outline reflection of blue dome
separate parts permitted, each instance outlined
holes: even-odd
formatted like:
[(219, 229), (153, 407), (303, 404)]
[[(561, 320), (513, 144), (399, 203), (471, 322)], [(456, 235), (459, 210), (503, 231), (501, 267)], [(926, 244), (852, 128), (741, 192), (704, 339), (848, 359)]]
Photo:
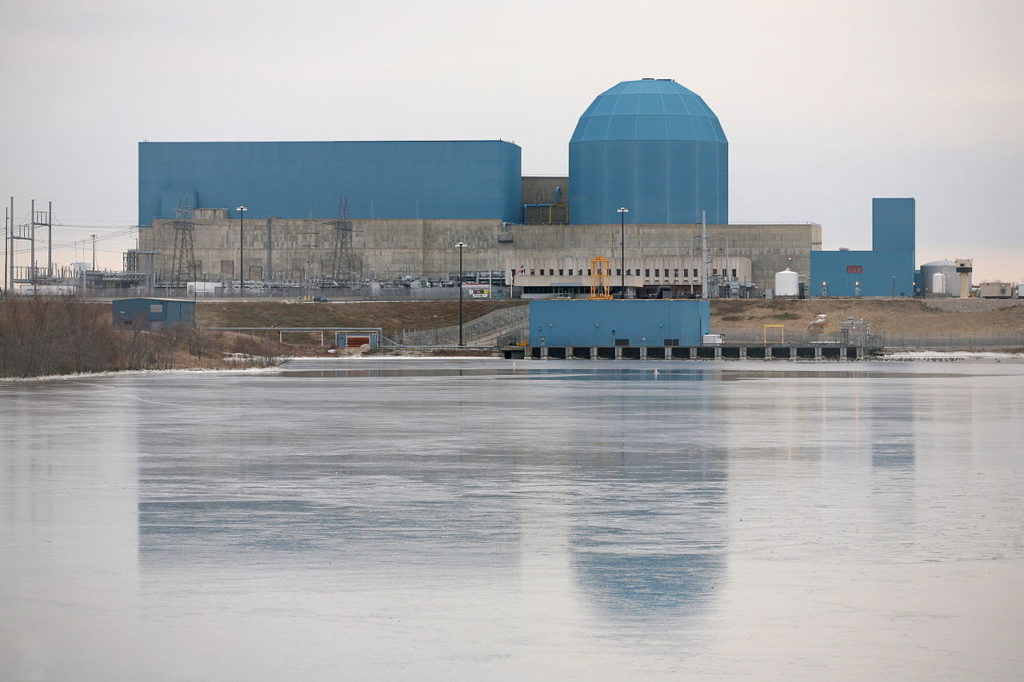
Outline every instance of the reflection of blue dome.
[(723, 224), (728, 223), (728, 142), (718, 119), (700, 96), (670, 79), (646, 79), (620, 83), (598, 96), (580, 118), (570, 142), (570, 217), (573, 224), (599, 224), (616, 222), (618, 207), (630, 209), (629, 221), (635, 223), (695, 223), (700, 221), (702, 209), (706, 210), (708, 223)]

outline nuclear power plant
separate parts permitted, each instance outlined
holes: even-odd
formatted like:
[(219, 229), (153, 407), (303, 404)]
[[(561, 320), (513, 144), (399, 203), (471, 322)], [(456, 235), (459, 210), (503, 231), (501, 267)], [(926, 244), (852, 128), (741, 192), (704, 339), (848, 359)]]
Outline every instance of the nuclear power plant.
[[(139, 263), (149, 258), (157, 281), (173, 285), (189, 280), (262, 283), (315, 282), (338, 284), (397, 279), (449, 280), (458, 272), (493, 273), (492, 282), (513, 286), (521, 297), (586, 297), (599, 285), (609, 296), (652, 297), (754, 296), (772, 290), (775, 273), (787, 268), (801, 274), (806, 292), (813, 295), (811, 254), (821, 249), (820, 224), (729, 224), (728, 138), (717, 116), (701, 97), (669, 78), (621, 82), (596, 97), (568, 136), (568, 177), (522, 177), (520, 146), (504, 140), (334, 142), (143, 142), (139, 144)], [(890, 280), (891, 272), (875, 273), (870, 263), (863, 277)], [(900, 282), (913, 280), (912, 268), (898, 274)]]

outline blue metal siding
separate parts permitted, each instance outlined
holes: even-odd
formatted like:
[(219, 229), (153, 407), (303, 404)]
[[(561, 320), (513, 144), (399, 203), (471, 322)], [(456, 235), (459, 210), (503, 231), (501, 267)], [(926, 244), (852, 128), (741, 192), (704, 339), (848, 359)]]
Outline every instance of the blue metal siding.
[(915, 251), (916, 211), (914, 198), (873, 198), (872, 203), (872, 247), (874, 251)]
[[(122, 327), (130, 325), (135, 328), (144, 328), (157, 327), (182, 323), (189, 324), (194, 324), (195, 318), (195, 303), (190, 301), (167, 299), (143, 298), (131, 298), (112, 300), (112, 321), (115, 327)], [(160, 309), (156, 311), (152, 310), (154, 305), (159, 305)]]
[(707, 211), (708, 223), (728, 224), (728, 142), (717, 117), (699, 96), (675, 82), (666, 80), (641, 80), (621, 83), (598, 96), (580, 118), (569, 145), (570, 187), (570, 219), (573, 224), (602, 224), (618, 222), (617, 208), (626, 207), (631, 212), (626, 218), (632, 223), (649, 224), (700, 223), (702, 209)]
[[(858, 295), (856, 282), (860, 283), (860, 296), (911, 296), (914, 292), (914, 256), (912, 251), (811, 251), (810, 294), (815, 297), (822, 297), (822, 282), (826, 283), (828, 296), (850, 297)], [(859, 273), (847, 273), (848, 266), (860, 266), (864, 270)]]
[(710, 321), (710, 302), (697, 300), (616, 300), (594, 301), (564, 300), (539, 300), (530, 302), (530, 344), (536, 346), (612, 347), (616, 345), (616, 339), (628, 339), (630, 346), (663, 346), (665, 339), (678, 339), (679, 345), (690, 346), (700, 345), (702, 335), (708, 332)]
[(497, 219), (513, 222), (518, 219), (521, 190), (521, 148), (504, 141), (448, 141), (444, 142), (144, 142), (139, 144), (139, 225), (151, 225), (153, 218), (172, 218), (179, 198), (193, 198), (195, 207), (233, 209), (240, 204), (248, 207), (247, 218), (261, 219), (273, 216), (289, 218), (336, 218), (339, 198), (348, 198), (350, 217), (386, 219)]
[(608, 141), (570, 143), (570, 216), (572, 224), (605, 224), (619, 222), (618, 207), (628, 207), (627, 222), (638, 224), (700, 224), (702, 209), (706, 211), (708, 224), (728, 224), (728, 144), (688, 141)]
[[(915, 289), (915, 200), (911, 198), (873, 198), (872, 203), (872, 251), (811, 251), (810, 295), (816, 297), (824, 296), (913, 296)], [(847, 272), (851, 266), (860, 266), (861, 272)]]

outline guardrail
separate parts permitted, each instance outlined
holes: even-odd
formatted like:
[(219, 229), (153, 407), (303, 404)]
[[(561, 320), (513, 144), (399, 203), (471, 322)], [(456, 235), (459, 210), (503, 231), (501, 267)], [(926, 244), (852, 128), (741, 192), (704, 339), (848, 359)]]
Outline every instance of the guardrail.
[[(499, 339), (511, 336), (517, 337), (528, 329), (529, 319), (529, 306), (523, 305), (494, 311), (463, 324), (463, 338), (465, 345), (498, 345)], [(459, 338), (459, 325), (454, 325), (441, 328), (406, 332), (400, 336), (400, 344), (408, 346), (432, 346), (457, 345)]]

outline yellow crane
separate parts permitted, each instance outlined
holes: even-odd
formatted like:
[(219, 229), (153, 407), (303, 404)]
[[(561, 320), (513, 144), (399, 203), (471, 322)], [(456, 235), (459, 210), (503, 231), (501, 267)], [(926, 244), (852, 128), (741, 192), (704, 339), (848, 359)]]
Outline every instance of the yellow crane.
[(608, 300), (612, 299), (609, 286), (611, 275), (610, 263), (609, 259), (601, 256), (590, 259), (590, 291), (589, 300)]

